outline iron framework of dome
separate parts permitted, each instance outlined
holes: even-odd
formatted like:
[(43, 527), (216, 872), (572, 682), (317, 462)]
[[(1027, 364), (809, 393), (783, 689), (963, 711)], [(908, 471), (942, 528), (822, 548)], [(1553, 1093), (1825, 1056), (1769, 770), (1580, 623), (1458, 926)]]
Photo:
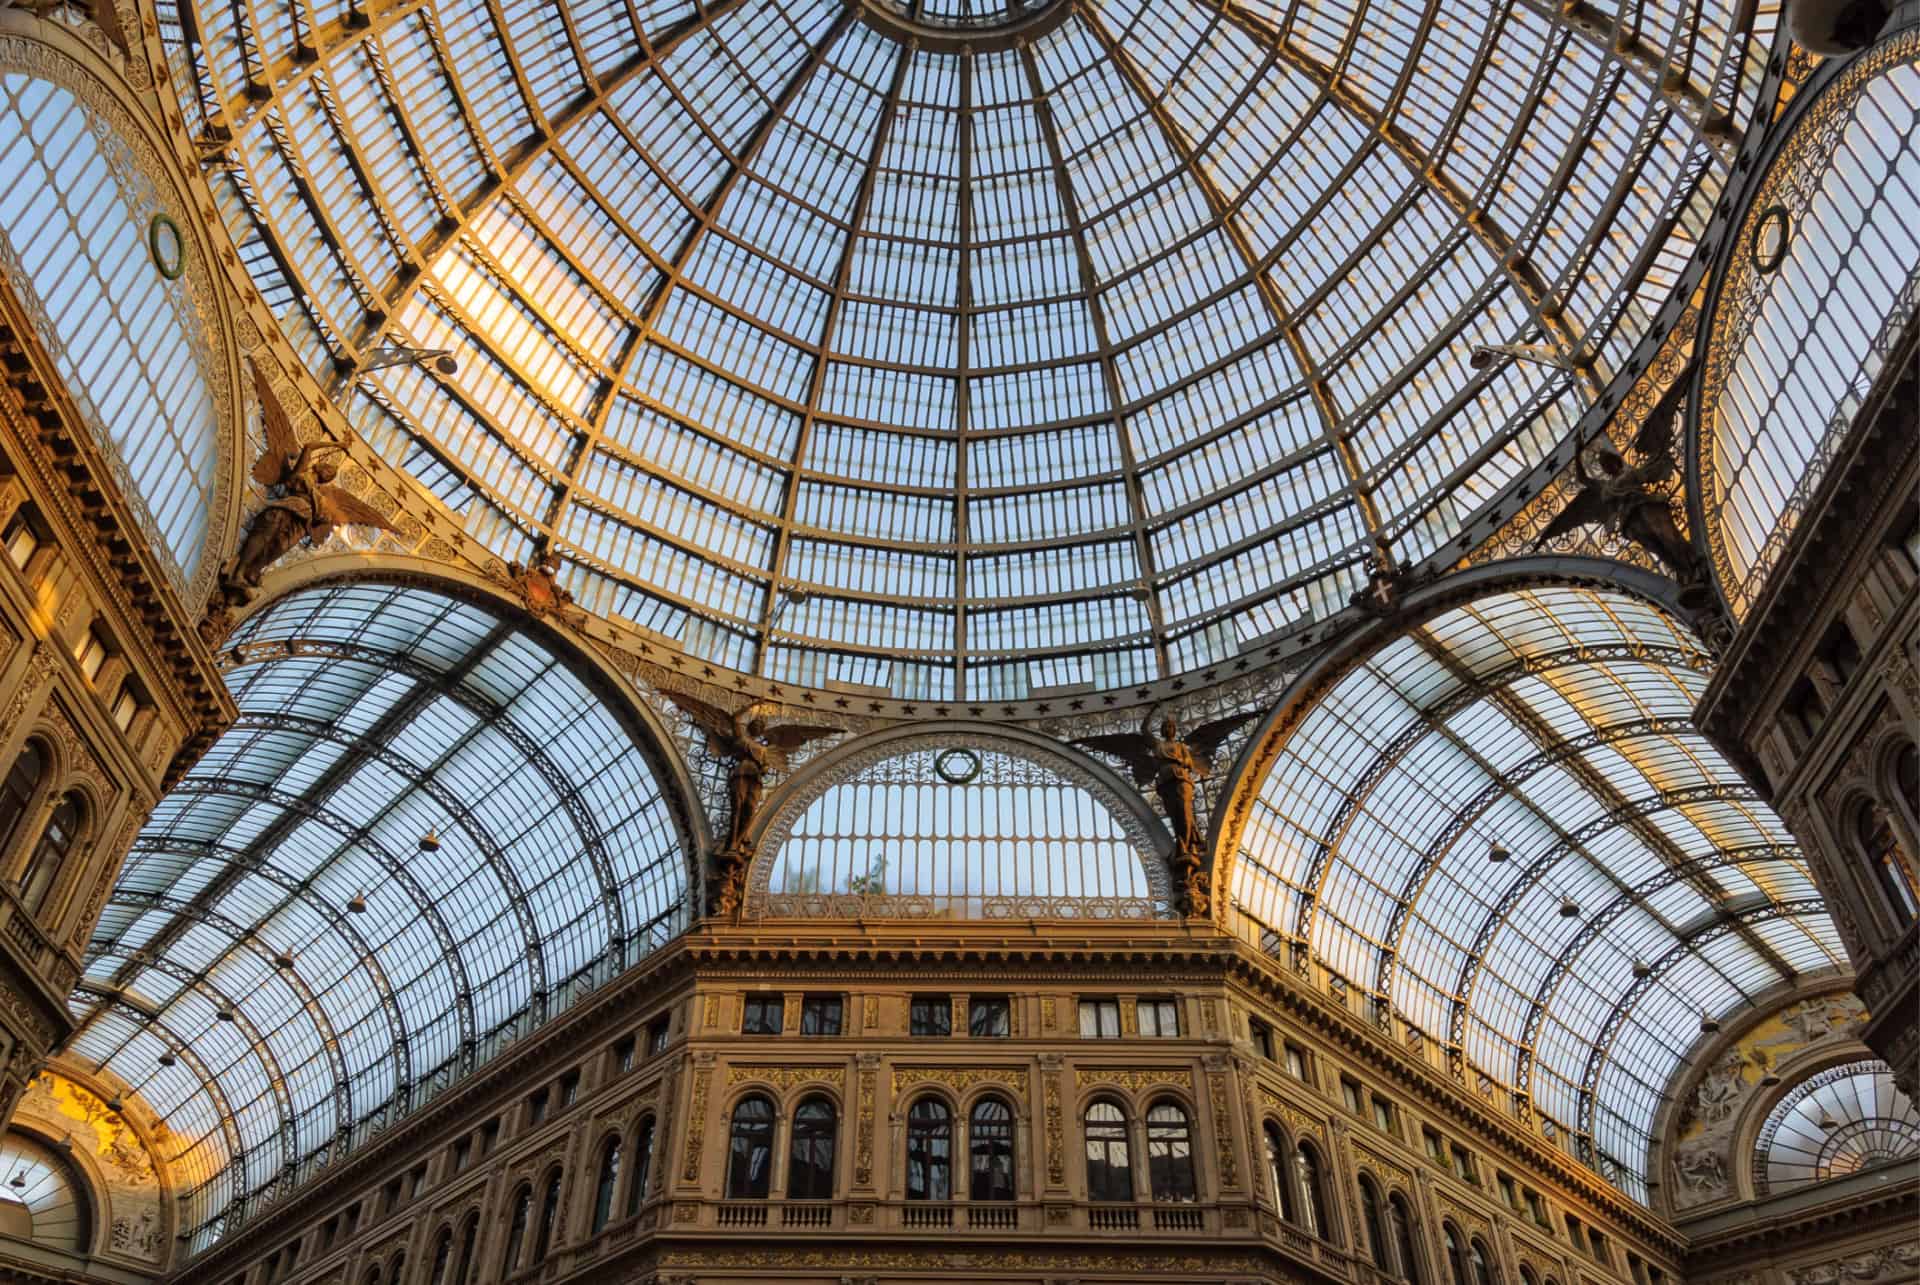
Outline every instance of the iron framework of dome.
[[(188, 123), (204, 139), (224, 220), (289, 338), (366, 439), (457, 511), (468, 533), (512, 558), (550, 537), (580, 603), (668, 638), (705, 660), (789, 683), (848, 683), (910, 699), (1017, 699), (1061, 688), (1114, 689), (1207, 667), (1344, 609), (1379, 541), (1408, 561), (1432, 557), (1548, 456), (1626, 359), (1693, 254), (1757, 96), (1772, 31), (1737, 27), (1731, 3), (1648, 5), (1620, 29), (1571, 21), (1558, 6), (1362, 6), (1142, 0), (747, 0), (549, 3), (410, 0), (371, 7), (158, 5)], [(452, 348), (456, 376), (414, 364), (361, 371), (372, 348)], [(1474, 370), (1475, 344), (1544, 343), (1577, 369), (1503, 359)]]

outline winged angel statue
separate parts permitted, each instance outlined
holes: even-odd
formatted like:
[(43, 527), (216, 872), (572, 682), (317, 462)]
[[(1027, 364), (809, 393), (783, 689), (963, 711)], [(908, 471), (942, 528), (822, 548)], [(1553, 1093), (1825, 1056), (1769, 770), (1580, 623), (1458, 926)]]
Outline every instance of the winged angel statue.
[(390, 521), (363, 500), (332, 484), (339, 470), (326, 456), (344, 451), (344, 446), (329, 442), (299, 443), (287, 414), (256, 367), (254, 374), (256, 391), (263, 410), (268, 449), (252, 467), (252, 477), (266, 489), (270, 500), (253, 518), (225, 584), (231, 597), (242, 603), (258, 588), (263, 572), (303, 540), (317, 545), (328, 539), (334, 526), (366, 526), (384, 530), (397, 530)]
[(743, 898), (746, 873), (751, 857), (747, 836), (764, 794), (766, 774), (785, 771), (790, 754), (812, 741), (841, 732), (837, 727), (793, 723), (769, 724), (768, 717), (776, 708), (767, 702), (756, 702), (731, 712), (684, 694), (668, 692), (667, 697), (703, 731), (708, 752), (729, 764), (729, 813), (727, 841), (719, 856), (724, 876), (715, 903), (715, 914), (732, 916)]
[(1160, 720), (1160, 735), (1153, 734), (1151, 712), (1137, 732), (1120, 732), (1078, 739), (1072, 743), (1126, 762), (1138, 787), (1152, 787), (1161, 803), (1175, 839), (1174, 865), (1181, 875), (1189, 915), (1204, 916), (1210, 911), (1210, 887), (1195, 816), (1194, 801), (1196, 784), (1211, 776), (1217, 750), (1232, 732), (1257, 716), (1253, 713), (1240, 713), (1206, 723), (1181, 737), (1176, 719), (1170, 712)]

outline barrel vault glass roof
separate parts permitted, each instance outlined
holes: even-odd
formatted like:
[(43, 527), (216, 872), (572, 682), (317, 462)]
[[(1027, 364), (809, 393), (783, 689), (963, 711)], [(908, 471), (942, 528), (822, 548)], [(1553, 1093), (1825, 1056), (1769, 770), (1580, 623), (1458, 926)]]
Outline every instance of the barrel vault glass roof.
[(227, 1217), (282, 1191), (424, 1102), (498, 1049), (685, 926), (686, 851), (651, 766), (607, 705), (533, 635), (474, 606), (419, 589), (367, 584), (301, 591), (249, 619), (232, 640), (245, 659), (229, 676), (240, 719), (157, 808), (139, 835), (95, 932), (74, 1004), (81, 1021), (69, 1055), (122, 1077), (166, 1120), (172, 1165), (196, 1248), (212, 1241)]
[(1294, 731), (1259, 793), (1233, 876), (1234, 913), (1242, 932), (1302, 939), (1326, 966), (1462, 1057), (1470, 1069), (1524, 1098), (1547, 1127), (1590, 1144), (1592, 1163), (1624, 1190), (1643, 1200), (1650, 1127), (1666, 1087), (1708, 1015), (1721, 1016), (1796, 975), (1844, 966), (1847, 957), (1792, 836), (1690, 721), (1710, 664), (1693, 636), (1652, 607), (1622, 595), (1572, 587), (1497, 594), (1443, 614), (1387, 643), (1341, 678)]
[[(1687, 261), (1725, 175), (1725, 139), (1751, 116), (1778, 6), (1717, 0), (1640, 0), (1583, 27), (1544, 0), (1482, 5), (1234, 0), (1063, 0), (990, 51), (961, 53), (957, 36), (902, 42), (869, 9), (917, 11), (893, 0), (377, 0), (364, 4), (160, 0), (157, 8), (189, 122), (206, 139), (223, 216), (288, 335), (367, 439), (460, 511), (470, 533), (510, 556), (551, 536), (581, 603), (664, 634), (711, 661), (793, 682), (841, 680), (917, 697), (1014, 698), (1057, 686), (1113, 687), (1207, 666), (1272, 633), (1343, 608), (1377, 537), (1408, 559), (1431, 553), (1565, 434), (1589, 395), (1565, 370), (1503, 361), (1478, 373), (1465, 360), (1474, 343), (1537, 340), (1571, 345), (1615, 371)], [(457, 376), (408, 366), (354, 375), (369, 348), (397, 343), (456, 350)], [(1038, 12), (1044, 5), (919, 4), (929, 24)]]

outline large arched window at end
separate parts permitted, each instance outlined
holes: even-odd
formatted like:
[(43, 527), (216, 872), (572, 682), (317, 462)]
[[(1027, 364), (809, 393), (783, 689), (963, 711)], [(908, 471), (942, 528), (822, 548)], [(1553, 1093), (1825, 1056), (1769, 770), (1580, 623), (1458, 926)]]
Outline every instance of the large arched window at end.
[(1295, 1161), (1302, 1194), (1302, 1210), (1307, 1229), (1316, 1235), (1329, 1240), (1335, 1238), (1329, 1218), (1329, 1205), (1326, 1197), (1324, 1169), (1317, 1148), (1303, 1139), (1295, 1148)]
[(0, 1146), (0, 1233), (71, 1252), (88, 1253), (93, 1247), (93, 1205), (88, 1186), (71, 1161), (37, 1138), (21, 1132), (8, 1132)]
[(1393, 1270), (1391, 1248), (1385, 1233), (1380, 1196), (1376, 1185), (1370, 1176), (1363, 1174), (1359, 1177), (1364, 1233), (1372, 1260), (1382, 1272), (1391, 1274)]
[(78, 845), (85, 816), (84, 805), (79, 793), (69, 791), (53, 810), (34, 847), (19, 881), (19, 896), (30, 913), (37, 913), (45, 906), (48, 896)]
[(1152, 1198), (1158, 1202), (1190, 1202), (1198, 1199), (1192, 1152), (1192, 1132), (1189, 1118), (1183, 1107), (1171, 1102), (1161, 1102), (1150, 1108), (1146, 1116), (1149, 1171)]
[(1463, 1238), (1451, 1222), (1443, 1222), (1443, 1237), (1446, 1258), (1451, 1278), (1451, 1285), (1471, 1285)]
[(834, 1194), (837, 1115), (833, 1102), (822, 1095), (804, 1099), (795, 1110), (792, 1128), (787, 1186), (788, 1197), (793, 1199), (830, 1200)]
[(1291, 1148), (1284, 1134), (1277, 1125), (1270, 1122), (1264, 1126), (1263, 1133), (1268, 1174), (1278, 1209), (1283, 1220), (1289, 1223), (1298, 1223), (1298, 1212), (1291, 1176), (1288, 1171)]
[(1088, 1193), (1089, 1200), (1130, 1202), (1134, 1199), (1127, 1120), (1123, 1111), (1115, 1102), (1101, 1100), (1091, 1104), (1086, 1112), (1084, 1131)]
[(1871, 871), (1891, 911), (1900, 922), (1910, 922), (1920, 915), (1920, 881), (1912, 867), (1912, 860), (1899, 843), (1889, 810), (1877, 801), (1861, 803), (1854, 813), (1854, 837), (1863, 859)]
[(971, 1111), (969, 1129), (970, 1199), (977, 1201), (1010, 1201), (1016, 1198), (1014, 1160), (1014, 1115), (1011, 1107), (1000, 1098), (988, 1097), (977, 1102)]
[(944, 1101), (926, 1096), (913, 1104), (908, 1114), (906, 1161), (906, 1194), (908, 1199), (942, 1201), (952, 1199), (951, 1176), (952, 1123), (950, 1110)]
[(512, 1201), (506, 1247), (502, 1262), (502, 1276), (511, 1275), (519, 1265), (532, 1213), (533, 1192), (531, 1186), (522, 1185)]
[(635, 1132), (632, 1172), (629, 1181), (625, 1210), (627, 1217), (637, 1214), (646, 1197), (646, 1188), (649, 1181), (656, 1120), (650, 1115), (642, 1118)]
[(0, 861), (10, 853), (31, 812), (47, 768), (48, 758), (44, 745), (37, 739), (29, 739), (16, 756), (4, 778), (0, 778)]
[(546, 1260), (552, 1247), (557, 1224), (563, 1175), (557, 1170), (548, 1178), (542, 1199), (538, 1225), (533, 1248), (532, 1263), (539, 1264)]
[(775, 1114), (773, 1104), (765, 1096), (753, 1095), (742, 1100), (736, 1105), (731, 1118), (728, 1165), (725, 1195), (730, 1199), (760, 1199), (769, 1196), (772, 1164), (772, 1148)]
[(1424, 1275), (1413, 1214), (1405, 1197), (1397, 1192), (1388, 1197), (1388, 1214), (1392, 1227), (1398, 1277), (1412, 1285), (1423, 1285)]
[(601, 1148), (596, 1178), (595, 1197), (590, 1232), (596, 1234), (605, 1228), (611, 1219), (615, 1194), (621, 1167), (622, 1149), (620, 1140), (616, 1135), (605, 1139)]

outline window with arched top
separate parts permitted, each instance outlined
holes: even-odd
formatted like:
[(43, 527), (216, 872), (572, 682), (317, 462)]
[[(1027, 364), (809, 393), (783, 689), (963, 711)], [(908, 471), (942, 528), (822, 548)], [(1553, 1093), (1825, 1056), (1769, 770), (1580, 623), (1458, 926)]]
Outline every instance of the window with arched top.
[(1154, 1200), (1164, 1202), (1189, 1202), (1197, 1200), (1191, 1122), (1184, 1108), (1172, 1102), (1162, 1102), (1150, 1107), (1146, 1117), (1146, 1126), (1151, 1193)]
[(1495, 1285), (1495, 1275), (1491, 1253), (1485, 1243), (1476, 1237), (1468, 1241), (1467, 1251), (1471, 1285)]
[(0, 1145), (0, 1233), (81, 1254), (91, 1251), (93, 1240), (93, 1204), (87, 1184), (69, 1158), (33, 1135), (8, 1131)]
[(606, 1227), (612, 1216), (615, 1193), (621, 1168), (622, 1150), (620, 1139), (616, 1136), (609, 1136), (602, 1144), (596, 1177), (595, 1196), (590, 1232), (595, 1235)]
[(55, 806), (36, 843), (19, 880), (19, 896), (29, 912), (36, 913), (44, 907), (49, 893), (78, 845), (84, 818), (84, 805), (78, 792), (69, 791)]
[(1376, 1185), (1370, 1176), (1363, 1174), (1358, 1179), (1361, 1198), (1363, 1229), (1369, 1252), (1374, 1263), (1382, 1272), (1391, 1274), (1393, 1270), (1391, 1248), (1385, 1233), (1380, 1196)]
[(1302, 1140), (1295, 1147), (1295, 1166), (1301, 1188), (1303, 1221), (1309, 1231), (1330, 1241), (1334, 1236), (1329, 1214), (1330, 1207), (1325, 1189), (1325, 1176), (1323, 1163), (1317, 1149), (1309, 1142)]
[(1422, 1285), (1424, 1277), (1414, 1217), (1405, 1197), (1397, 1192), (1388, 1197), (1388, 1218), (1391, 1225), (1396, 1259), (1396, 1268), (1399, 1278), (1414, 1285)]
[(970, 1114), (969, 1133), (970, 1199), (977, 1201), (1010, 1201), (1015, 1199), (1014, 1142), (1014, 1112), (1003, 1099), (987, 1097), (975, 1104)]
[(502, 1262), (502, 1275), (511, 1275), (519, 1265), (532, 1214), (533, 1191), (530, 1186), (522, 1185), (512, 1203), (505, 1253)]
[(453, 1254), (453, 1232), (451, 1228), (445, 1228), (439, 1233), (435, 1240), (429, 1276), (429, 1285), (449, 1285), (449, 1275)]
[(627, 1216), (636, 1215), (645, 1199), (647, 1184), (649, 1180), (655, 1129), (655, 1117), (647, 1116), (642, 1118), (635, 1132), (632, 1172), (629, 1181), (625, 1210)]
[(1287, 1223), (1297, 1223), (1298, 1211), (1291, 1178), (1288, 1172), (1288, 1159), (1292, 1149), (1277, 1124), (1267, 1123), (1263, 1130), (1268, 1175), (1280, 1215)]
[(557, 1224), (562, 1181), (562, 1174), (556, 1170), (548, 1179), (543, 1196), (533, 1249), (532, 1263), (537, 1264), (545, 1261), (552, 1247)]
[(454, 1278), (454, 1285), (468, 1285), (472, 1278), (479, 1223), (479, 1215), (470, 1215), (462, 1230), (461, 1241)]
[(1444, 1222), (1442, 1227), (1445, 1253), (1452, 1285), (1471, 1285), (1466, 1258), (1466, 1251), (1463, 1239), (1451, 1222)]
[(1894, 829), (1892, 818), (1887, 809), (1877, 801), (1866, 801), (1856, 808), (1854, 814), (1854, 839), (1867, 866), (1872, 872), (1893, 914), (1903, 923), (1920, 916), (1920, 887), (1909, 856), (1903, 850)]
[(951, 1169), (952, 1121), (947, 1104), (938, 1098), (925, 1097), (915, 1102), (909, 1109), (906, 1144), (906, 1197), (911, 1200), (948, 1200), (952, 1198)]
[(770, 1099), (756, 1094), (743, 1099), (733, 1109), (729, 1135), (729, 1154), (725, 1194), (730, 1199), (758, 1199), (768, 1197), (770, 1189), (775, 1111)]
[(1526, 1264), (1521, 1264), (1518, 1268), (1518, 1272), (1523, 1285), (1539, 1285), (1538, 1279), (1534, 1272)]
[(38, 739), (29, 739), (16, 756), (4, 778), (0, 778), (0, 861), (9, 853), (32, 811), (37, 792), (46, 773), (48, 758), (44, 745)]
[(795, 1110), (791, 1134), (787, 1187), (787, 1197), (794, 1199), (822, 1200), (831, 1199), (834, 1193), (837, 1134), (837, 1112), (831, 1100), (822, 1095), (804, 1099)]
[(1123, 1110), (1113, 1101), (1101, 1100), (1090, 1104), (1084, 1119), (1084, 1139), (1089, 1200), (1130, 1202), (1134, 1199), (1127, 1122)]

